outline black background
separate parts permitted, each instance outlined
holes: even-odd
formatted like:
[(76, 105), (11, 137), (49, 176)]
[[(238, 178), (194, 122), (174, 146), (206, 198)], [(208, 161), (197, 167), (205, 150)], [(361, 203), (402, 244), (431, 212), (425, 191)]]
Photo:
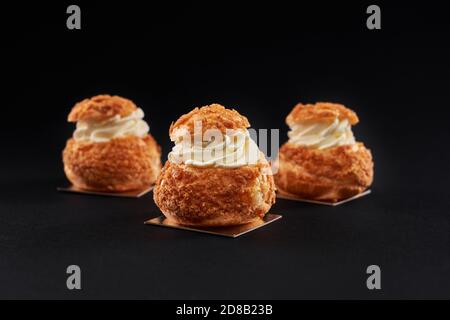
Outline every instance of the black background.
[[(66, 3), (4, 6), (2, 19), (3, 83), (0, 215), (0, 298), (109, 298), (212, 299), (380, 298), (450, 298), (449, 148), (449, 25), (442, 4), (401, 2), (390, 5), (378, 2), (382, 10), (382, 30), (371, 31), (366, 28), (366, 8), (370, 3), (331, 3), (321, 1), (311, 4), (213, 3), (146, 5), (140, 2), (96, 3), (79, 2), (82, 13), (82, 31), (69, 31), (66, 27)], [(343, 103), (358, 113), (361, 123), (354, 128), (355, 135), (372, 150), (375, 162), (375, 179), (371, 196), (334, 208), (278, 200), (271, 212), (284, 214), (284, 218), (272, 225), (234, 240), (142, 225), (144, 220), (160, 214), (149, 194), (138, 200), (86, 196), (56, 193), (56, 187), (65, 183), (60, 154), (75, 126), (66, 122), (67, 115), (76, 101), (101, 93), (117, 94), (131, 99), (144, 110), (152, 133), (163, 148), (163, 161), (171, 147), (168, 135), (169, 123), (195, 107), (216, 102), (235, 108), (248, 117), (254, 128), (280, 128), (282, 141), (286, 139), (285, 117), (297, 102), (333, 101)], [(65, 269), (70, 263), (82, 267), (82, 291), (67, 291)], [(382, 291), (369, 291), (366, 287), (366, 266), (378, 264), (382, 270)]]

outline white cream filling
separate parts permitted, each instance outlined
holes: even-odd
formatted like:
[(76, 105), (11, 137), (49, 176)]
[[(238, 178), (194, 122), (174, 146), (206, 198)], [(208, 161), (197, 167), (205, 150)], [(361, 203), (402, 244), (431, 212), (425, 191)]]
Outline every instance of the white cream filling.
[(260, 152), (257, 145), (251, 138), (247, 130), (231, 130), (224, 135), (218, 130), (209, 130), (202, 135), (197, 135), (192, 138), (190, 134), (186, 134), (178, 137), (172, 150), (168, 156), (170, 162), (178, 164), (184, 164), (199, 167), (207, 167), (212, 166), (216, 167), (233, 168), (248, 165), (257, 164)]
[(117, 115), (114, 117), (101, 122), (91, 121), (78, 121), (73, 137), (76, 141), (89, 142), (106, 142), (118, 137), (130, 136), (143, 137), (147, 135), (149, 131), (149, 125), (143, 120), (144, 116), (144, 111), (140, 108), (128, 116), (124, 117)]
[(337, 118), (332, 122), (316, 122), (310, 121), (296, 124), (291, 127), (291, 131), (288, 132), (289, 142), (297, 145), (306, 146), (312, 148), (322, 149), (331, 147), (356, 144), (351, 127), (351, 126), (347, 119), (341, 121)]

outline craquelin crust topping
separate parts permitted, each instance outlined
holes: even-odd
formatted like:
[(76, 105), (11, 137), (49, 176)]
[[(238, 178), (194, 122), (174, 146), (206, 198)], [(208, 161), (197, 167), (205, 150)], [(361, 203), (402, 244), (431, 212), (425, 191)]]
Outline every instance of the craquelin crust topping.
[(196, 121), (201, 121), (202, 125), (202, 133), (210, 129), (217, 129), (226, 134), (226, 129), (245, 129), (251, 126), (245, 116), (243, 116), (233, 109), (227, 109), (219, 104), (212, 104), (200, 108), (196, 108), (190, 112), (180, 117), (176, 122), (171, 124), (169, 132), (171, 139), (175, 141), (174, 137), (177, 130), (183, 128), (187, 129), (192, 135), (194, 132), (194, 126)]
[(102, 121), (113, 117), (117, 115), (125, 117), (137, 110), (136, 105), (131, 100), (118, 96), (102, 95), (98, 95), (89, 99), (85, 99), (82, 101), (75, 104), (68, 117), (68, 122), (87, 121)]
[(351, 125), (357, 124), (359, 120), (355, 112), (347, 108), (343, 105), (334, 103), (319, 102), (315, 104), (297, 104), (286, 118), (286, 123), (290, 126), (300, 122), (311, 121), (333, 121), (337, 118), (341, 120), (347, 119)]

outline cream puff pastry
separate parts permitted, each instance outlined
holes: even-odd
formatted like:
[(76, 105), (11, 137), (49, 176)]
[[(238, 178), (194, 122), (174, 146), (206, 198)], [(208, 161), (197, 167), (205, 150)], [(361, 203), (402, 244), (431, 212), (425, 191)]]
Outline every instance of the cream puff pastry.
[(373, 164), (371, 152), (360, 142), (356, 142), (350, 126), (357, 124), (359, 120), (356, 114), (351, 110), (339, 104), (329, 103), (317, 103), (315, 104), (297, 104), (286, 118), (286, 122), (290, 128), (289, 141), (280, 148), (279, 157), (279, 167), (275, 179), (278, 190), (287, 194), (306, 199), (335, 202), (355, 195), (364, 191), (371, 185), (373, 178)]
[(217, 103), (201, 108), (197, 108), (179, 118), (170, 128), (170, 138), (175, 144), (157, 181), (154, 191), (154, 201), (168, 219), (180, 224), (194, 226), (228, 226), (249, 223), (261, 218), (268, 212), (275, 200), (275, 186), (270, 166), (256, 144), (250, 137), (247, 129), (250, 125), (247, 119), (234, 110), (227, 109)]
[(68, 117), (68, 122), (76, 122), (76, 129), (72, 138), (68, 140), (63, 155), (64, 169), (67, 177), (75, 187), (88, 190), (110, 192), (122, 192), (140, 189), (153, 185), (161, 169), (160, 148), (154, 139), (149, 133), (149, 127), (143, 119), (144, 112), (131, 101), (122, 97), (106, 95), (99, 95), (89, 99), (85, 99), (74, 106)]

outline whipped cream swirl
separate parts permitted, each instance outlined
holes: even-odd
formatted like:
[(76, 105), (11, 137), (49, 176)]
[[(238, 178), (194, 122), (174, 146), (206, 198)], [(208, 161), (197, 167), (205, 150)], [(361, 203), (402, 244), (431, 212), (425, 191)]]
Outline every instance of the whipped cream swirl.
[(351, 126), (347, 119), (341, 120), (337, 118), (332, 122), (316, 122), (310, 121), (296, 124), (291, 127), (291, 131), (288, 132), (289, 142), (295, 144), (312, 148), (321, 149), (338, 146), (355, 144), (355, 140), (351, 128)]
[(190, 134), (181, 136), (175, 141), (175, 145), (168, 156), (170, 162), (178, 164), (183, 164), (199, 167), (207, 167), (212, 166), (216, 167), (233, 168), (249, 165), (257, 164), (260, 152), (258, 146), (251, 138), (247, 130), (239, 130), (228, 132), (224, 135), (218, 130), (212, 130), (213, 134), (207, 131), (204, 135), (193, 136), (193, 142)]
[(118, 137), (130, 136), (143, 137), (147, 135), (149, 131), (149, 125), (143, 120), (144, 116), (143, 110), (139, 108), (128, 116), (122, 117), (119, 115), (101, 122), (91, 121), (78, 121), (73, 137), (76, 141), (85, 142), (106, 142)]

